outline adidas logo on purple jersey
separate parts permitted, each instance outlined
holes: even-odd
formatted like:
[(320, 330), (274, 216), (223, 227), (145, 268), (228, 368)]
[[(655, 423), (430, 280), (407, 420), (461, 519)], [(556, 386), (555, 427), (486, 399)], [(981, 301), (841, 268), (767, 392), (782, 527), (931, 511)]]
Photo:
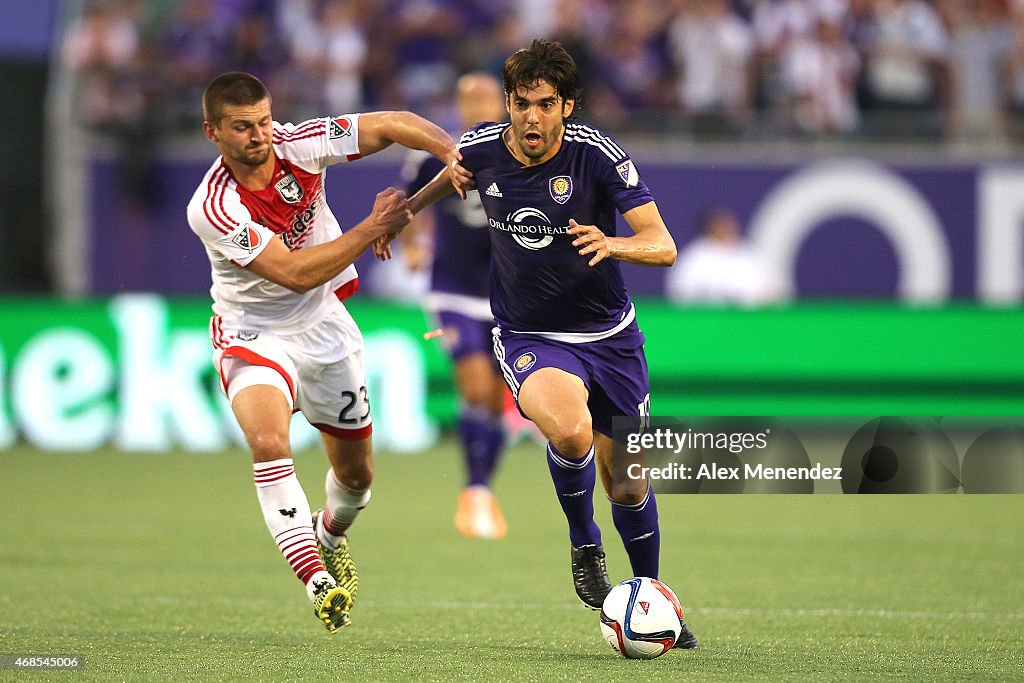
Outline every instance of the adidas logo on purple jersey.
[(496, 183), (492, 182), (492, 184), (486, 189), (485, 194), (489, 196), (499, 197), (503, 196), (501, 192)]

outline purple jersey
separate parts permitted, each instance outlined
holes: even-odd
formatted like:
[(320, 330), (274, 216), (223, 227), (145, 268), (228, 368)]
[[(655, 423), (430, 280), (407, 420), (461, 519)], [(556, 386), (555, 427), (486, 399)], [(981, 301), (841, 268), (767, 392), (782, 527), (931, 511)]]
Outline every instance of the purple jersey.
[[(487, 228), (487, 218), (476, 192), (469, 192), (465, 202), (455, 194), (447, 196), (434, 205), (436, 220), (434, 240), (435, 246), (431, 277), (431, 291), (484, 298), (488, 297), (489, 270), (491, 246)], [(404, 171), (407, 182), (407, 195), (411, 196), (435, 177), (437, 173), (445, 168), (444, 163), (433, 156), (418, 154), (411, 158)]]
[(608, 236), (616, 235), (616, 211), (623, 213), (654, 200), (629, 158), (611, 138), (585, 125), (569, 121), (565, 128), (561, 147), (554, 157), (538, 166), (524, 167), (511, 153), (501, 138), (509, 123), (482, 123), (464, 133), (459, 145), (465, 167), (475, 174), (475, 179), (491, 230), (491, 308), (499, 327), (512, 331), (550, 333), (601, 333), (613, 329), (633, 313), (617, 259), (606, 259), (593, 268), (587, 265), (592, 255), (580, 256), (572, 242), (575, 237), (567, 234), (570, 217), (581, 224), (597, 225)]

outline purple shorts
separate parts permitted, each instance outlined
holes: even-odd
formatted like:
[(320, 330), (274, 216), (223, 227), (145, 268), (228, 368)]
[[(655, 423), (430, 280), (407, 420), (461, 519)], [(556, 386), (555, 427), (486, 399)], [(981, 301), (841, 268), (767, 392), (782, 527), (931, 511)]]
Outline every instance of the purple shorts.
[(490, 355), (492, 346), (491, 331), (494, 326), (493, 321), (484, 321), (454, 311), (441, 309), (435, 313), (439, 325), (445, 332), (440, 339), (446, 351), (453, 360), (457, 361), (473, 353), (482, 353)]
[(528, 334), (518, 334), (495, 329), (493, 335), (494, 351), (506, 382), (518, 402), (518, 389), (529, 375), (541, 368), (554, 367), (575, 375), (581, 378), (589, 392), (588, 404), (594, 429), (611, 438), (613, 434), (613, 417), (635, 417), (645, 415), (649, 410), (649, 381), (647, 364), (643, 346), (644, 338), (635, 322), (621, 332), (604, 340), (582, 343), (568, 343)]

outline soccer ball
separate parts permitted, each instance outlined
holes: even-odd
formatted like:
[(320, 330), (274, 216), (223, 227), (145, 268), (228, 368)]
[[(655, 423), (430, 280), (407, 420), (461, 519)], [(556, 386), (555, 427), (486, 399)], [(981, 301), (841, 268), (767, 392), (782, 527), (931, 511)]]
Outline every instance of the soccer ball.
[(678, 598), (668, 586), (658, 580), (645, 577), (634, 577), (621, 582), (612, 588), (604, 600), (600, 614), (601, 630), (605, 639), (616, 652), (629, 659), (653, 659), (665, 653), (673, 646), (681, 631), (682, 611)]

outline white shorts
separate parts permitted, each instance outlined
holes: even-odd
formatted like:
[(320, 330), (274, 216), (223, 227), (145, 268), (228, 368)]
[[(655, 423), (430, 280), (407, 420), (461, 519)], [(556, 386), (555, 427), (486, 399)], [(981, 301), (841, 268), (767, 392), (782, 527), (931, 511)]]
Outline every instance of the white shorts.
[[(216, 315), (211, 321), (211, 334), (215, 348), (213, 360), (221, 378), (221, 389), (231, 400), (242, 389), (255, 384), (268, 384), (279, 387), (286, 395), (294, 411), (301, 411), (309, 423), (321, 431), (345, 440), (356, 440), (369, 437), (373, 430), (363, 362), (361, 334), (345, 308), (340, 306), (314, 327), (297, 333), (277, 334), (264, 330), (233, 329)], [(276, 375), (268, 375), (265, 369), (273, 371)]]

